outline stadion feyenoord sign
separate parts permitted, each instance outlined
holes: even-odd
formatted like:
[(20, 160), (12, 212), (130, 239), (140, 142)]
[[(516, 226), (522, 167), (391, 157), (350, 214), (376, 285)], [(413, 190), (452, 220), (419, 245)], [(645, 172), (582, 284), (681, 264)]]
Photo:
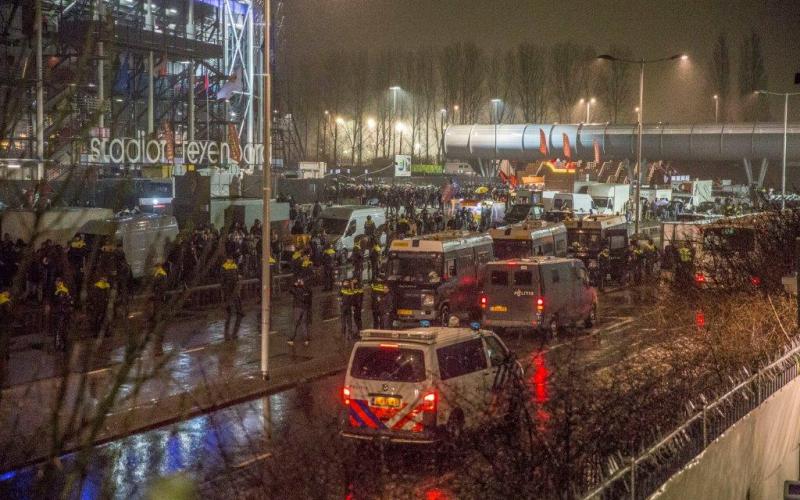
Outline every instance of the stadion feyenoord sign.
[[(137, 138), (92, 138), (90, 142), (89, 163), (141, 164), (157, 164), (172, 163), (167, 156), (167, 141), (163, 139), (158, 140), (154, 139), (148, 140), (143, 135)], [(175, 159), (182, 159), (182, 163), (201, 165), (225, 165), (231, 163), (239, 163), (231, 155), (231, 146), (225, 142), (196, 140), (183, 143), (182, 152), (175, 151)], [(264, 148), (262, 144), (246, 144), (241, 149), (241, 161), (248, 165), (263, 164)]]

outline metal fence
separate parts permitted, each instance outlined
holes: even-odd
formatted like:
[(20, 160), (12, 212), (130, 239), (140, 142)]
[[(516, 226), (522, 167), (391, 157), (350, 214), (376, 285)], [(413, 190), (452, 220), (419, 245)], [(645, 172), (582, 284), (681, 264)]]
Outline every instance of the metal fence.
[(614, 466), (605, 480), (588, 488), (589, 492), (579, 495), (585, 499), (614, 499), (619, 498), (644, 499), (653, 493), (734, 424), (787, 384), (797, 377), (800, 364), (800, 343), (796, 342), (788, 352), (714, 401), (705, 405), (683, 424), (637, 457), (629, 459), (623, 466)]

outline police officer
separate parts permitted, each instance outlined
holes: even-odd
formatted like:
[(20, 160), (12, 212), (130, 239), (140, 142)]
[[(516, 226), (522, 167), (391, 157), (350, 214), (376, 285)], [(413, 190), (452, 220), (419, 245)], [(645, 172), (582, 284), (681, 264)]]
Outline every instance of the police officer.
[(312, 303), (312, 291), (305, 283), (303, 279), (297, 279), (290, 291), (293, 298), (293, 312), (294, 328), (287, 342), (289, 346), (294, 346), (294, 340), (298, 333), (298, 329), (302, 329), (304, 333), (304, 345), (308, 347), (310, 340), (311, 313)]
[(57, 277), (55, 284), (55, 290), (52, 304), (54, 340), (55, 351), (66, 352), (67, 346), (67, 329), (70, 323), (74, 302), (66, 283), (61, 277)]
[(691, 249), (687, 245), (685, 242), (678, 249), (678, 258), (675, 273), (676, 273), (675, 277), (678, 284), (683, 286), (687, 286), (691, 285), (693, 273), (693, 257)]
[(598, 271), (599, 275), (597, 283), (601, 292), (604, 288), (605, 282), (607, 276), (610, 272), (611, 256), (609, 248), (606, 245), (598, 255)]
[[(239, 328), (243, 314), (241, 301), (238, 266), (232, 257), (228, 256), (223, 262), (222, 267), (221, 283), (223, 298), (223, 303), (225, 307), (226, 313), (224, 336), (226, 340), (237, 337)], [(235, 316), (233, 331), (229, 333), (230, 320)]]
[(388, 325), (387, 317), (389, 297), (390, 290), (382, 276), (378, 276), (375, 281), (371, 284), (371, 304), (373, 324), (373, 328), (385, 329)]
[(313, 277), (313, 262), (309, 255), (306, 252), (301, 259), (300, 270), (300, 279), (306, 281), (310, 281)]
[(291, 270), (295, 277), (299, 277), (302, 261), (303, 253), (301, 249), (296, 249), (293, 253), (291, 257)]
[(88, 296), (89, 303), (88, 306), (91, 323), (92, 332), (94, 337), (99, 337), (105, 334), (110, 335), (110, 329), (107, 329), (106, 318), (111, 286), (108, 280), (105, 276), (101, 276), (89, 287)]
[(3, 377), (10, 355), (10, 339), (13, 320), (13, 304), (10, 291), (3, 289), (0, 293), (0, 378)]
[(367, 238), (372, 239), (374, 236), (376, 227), (374, 222), (372, 219), (371, 215), (368, 215), (364, 223), (364, 233)]
[(152, 297), (153, 307), (151, 319), (152, 323), (155, 325), (160, 318), (163, 307), (166, 303), (167, 299), (168, 279), (168, 274), (163, 264), (159, 263), (154, 266), (152, 278)]
[(363, 326), (362, 321), (363, 295), (363, 288), (359, 279), (354, 278), (351, 282), (352, 292), (352, 310), (354, 326), (354, 336), (356, 339), (360, 338), (360, 332)]
[(352, 313), (353, 295), (353, 290), (349, 280), (343, 280), (339, 291), (340, 301), (341, 333), (344, 339), (348, 341), (354, 337), (353, 332), (353, 317)]
[(88, 250), (82, 234), (77, 234), (70, 243), (67, 252), (67, 259), (70, 265), (72, 276), (72, 287), (75, 292), (75, 297), (80, 297), (80, 291), (83, 283), (83, 272), (85, 265), (86, 258), (88, 254)]
[(648, 278), (654, 277), (656, 265), (658, 261), (658, 252), (652, 240), (648, 238), (645, 243), (643, 249), (644, 253), (645, 267), (645, 273)]
[(354, 245), (351, 256), (351, 263), (353, 267), (353, 279), (358, 280), (362, 279), (363, 275), (363, 265), (364, 259), (361, 247), (359, 242), (356, 242)]
[(632, 268), (633, 276), (633, 280), (635, 284), (641, 283), (642, 277), (642, 272), (644, 265), (644, 253), (638, 242), (631, 243), (630, 254), (630, 261)]
[(370, 251), (369, 260), (370, 258), (370, 279), (375, 280), (381, 272), (381, 255), (383, 250), (378, 241), (376, 239)]
[(406, 216), (402, 215), (399, 219), (397, 223), (397, 231), (402, 238), (410, 232), (410, 223)]
[(332, 244), (328, 243), (323, 253), (322, 259), (324, 278), (324, 291), (330, 291), (333, 289), (334, 281), (334, 273), (336, 251), (333, 249)]

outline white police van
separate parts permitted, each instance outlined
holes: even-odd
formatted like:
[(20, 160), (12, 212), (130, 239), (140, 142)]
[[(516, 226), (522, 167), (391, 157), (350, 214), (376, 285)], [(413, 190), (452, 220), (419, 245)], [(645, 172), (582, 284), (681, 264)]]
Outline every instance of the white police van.
[(479, 329), (475, 323), (472, 328), (433, 327), (404, 330), (364, 330), (360, 341), (355, 344), (350, 359), (342, 392), (345, 409), (341, 423), (341, 435), (348, 438), (367, 440), (387, 440), (391, 442), (429, 444), (445, 439), (457, 441), (464, 430), (486, 424), (499, 423), (514, 410), (514, 391), (522, 386), (515, 384), (515, 377), (522, 377), (522, 368), (514, 356), (493, 332)]

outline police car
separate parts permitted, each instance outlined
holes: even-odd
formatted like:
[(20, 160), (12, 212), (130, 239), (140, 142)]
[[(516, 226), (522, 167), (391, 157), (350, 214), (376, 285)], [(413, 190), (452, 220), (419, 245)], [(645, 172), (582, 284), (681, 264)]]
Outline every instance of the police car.
[(499, 424), (514, 411), (517, 393), (522, 367), (497, 335), (474, 324), (472, 328), (433, 327), (404, 330), (364, 330), (360, 341), (355, 344), (350, 359), (342, 392), (345, 409), (341, 423), (341, 435), (347, 438), (367, 440), (385, 439), (391, 442), (429, 444), (446, 439), (456, 441), (466, 429), (494, 423)]

